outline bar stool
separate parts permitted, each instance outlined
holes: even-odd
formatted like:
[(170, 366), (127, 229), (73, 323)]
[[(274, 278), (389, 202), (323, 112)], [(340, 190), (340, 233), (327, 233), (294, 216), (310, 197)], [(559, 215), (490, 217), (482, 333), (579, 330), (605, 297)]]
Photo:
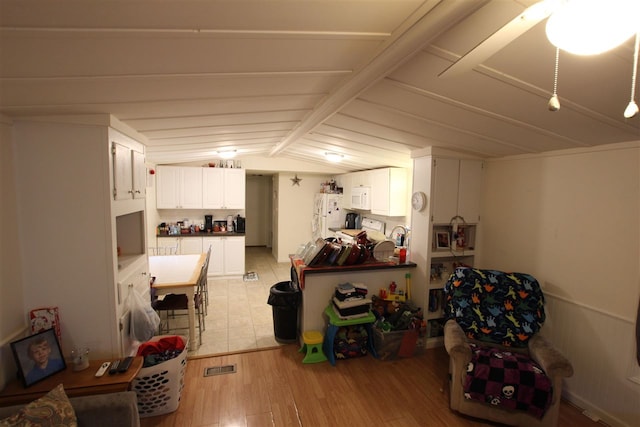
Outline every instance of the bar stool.
[(372, 356), (376, 358), (378, 357), (373, 342), (373, 330), (372, 326), (376, 319), (374, 314), (370, 311), (366, 316), (350, 319), (341, 319), (334, 310), (332, 304), (329, 304), (323, 312), (328, 316), (329, 322), (326, 335), (323, 344), (323, 348), (324, 352), (328, 358), (330, 363), (334, 366), (336, 362), (334, 350), (334, 344), (336, 335), (340, 327), (345, 326), (360, 325), (364, 325), (367, 332), (367, 347)]
[(302, 362), (305, 364), (322, 362), (327, 360), (322, 348), (323, 336), (319, 331), (307, 331), (302, 334), (303, 344), (299, 351), (300, 352), (307, 352)]

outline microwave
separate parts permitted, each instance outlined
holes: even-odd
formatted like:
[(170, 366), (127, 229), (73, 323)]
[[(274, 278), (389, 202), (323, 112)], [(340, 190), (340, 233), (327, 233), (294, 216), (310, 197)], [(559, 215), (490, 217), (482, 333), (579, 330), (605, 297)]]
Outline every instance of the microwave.
[(354, 209), (366, 210), (370, 210), (370, 205), (371, 201), (370, 197), (371, 193), (371, 187), (353, 187), (351, 194), (351, 208)]

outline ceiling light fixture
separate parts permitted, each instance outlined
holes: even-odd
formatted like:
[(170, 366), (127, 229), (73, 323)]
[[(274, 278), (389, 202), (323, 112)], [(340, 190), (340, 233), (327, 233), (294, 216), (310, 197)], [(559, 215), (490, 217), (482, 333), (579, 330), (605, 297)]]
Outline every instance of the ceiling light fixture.
[(638, 19), (640, 12), (637, 0), (566, 0), (561, 2), (556, 2), (557, 6), (549, 18), (546, 25), (546, 33), (549, 40), (553, 45), (567, 52), (579, 55), (596, 55), (612, 49), (620, 45), (640, 30)]
[(341, 154), (333, 152), (325, 152), (325, 157), (328, 161), (336, 163), (341, 161), (342, 160), (344, 156)]
[[(557, 94), (558, 71), (559, 53), (560, 49), (576, 55), (595, 55), (603, 53), (619, 46), (635, 34), (635, 43), (631, 91), (631, 99), (624, 112), (624, 117), (628, 119), (634, 117), (638, 112), (638, 106), (635, 101), (635, 93), (638, 57), (638, 45), (640, 37), (640, 23), (637, 18), (640, 14), (640, 1), (636, 0), (544, 0), (528, 8), (531, 15), (539, 15), (540, 10), (552, 10), (546, 24), (546, 33), (549, 40), (556, 48), (554, 83), (553, 93), (548, 103), (548, 110), (553, 111), (559, 111), (560, 105)], [(528, 15), (526, 10), (522, 15), (525, 19)]]
[(217, 151), (214, 153), (223, 159), (230, 159), (235, 157), (237, 153), (237, 151), (235, 150), (228, 150), (224, 151)]

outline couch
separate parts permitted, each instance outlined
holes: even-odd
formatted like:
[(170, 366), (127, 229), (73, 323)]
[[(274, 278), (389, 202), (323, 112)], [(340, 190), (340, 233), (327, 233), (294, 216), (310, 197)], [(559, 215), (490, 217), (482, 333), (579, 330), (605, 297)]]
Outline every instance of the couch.
[[(68, 398), (75, 412), (79, 427), (139, 427), (140, 423), (137, 405), (137, 397), (135, 392), (132, 391), (122, 392)], [(16, 405), (7, 407), (0, 407), (0, 420), (17, 412), (26, 405)]]

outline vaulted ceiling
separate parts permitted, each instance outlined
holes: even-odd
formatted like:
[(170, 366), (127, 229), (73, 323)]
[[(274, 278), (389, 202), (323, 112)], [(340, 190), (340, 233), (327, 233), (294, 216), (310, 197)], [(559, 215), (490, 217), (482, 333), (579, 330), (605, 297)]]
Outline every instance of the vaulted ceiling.
[(343, 170), (410, 165), (412, 151), (432, 145), (486, 158), (613, 143), (640, 139), (640, 118), (624, 119), (622, 113), (630, 98), (633, 51), (633, 40), (610, 52), (595, 57), (560, 56), (558, 91), (562, 108), (556, 112), (547, 111), (547, 102), (553, 90), (555, 49), (547, 40), (540, 23), (470, 71), (454, 77), (438, 77), (448, 66), (525, 9), (534, 0), (209, 0), (0, 0), (0, 113), (15, 119), (35, 115), (109, 113), (147, 137), (147, 158), (154, 163), (205, 162), (216, 158), (215, 150), (235, 149), (242, 156), (278, 157), (324, 163), (324, 152), (343, 153)]

